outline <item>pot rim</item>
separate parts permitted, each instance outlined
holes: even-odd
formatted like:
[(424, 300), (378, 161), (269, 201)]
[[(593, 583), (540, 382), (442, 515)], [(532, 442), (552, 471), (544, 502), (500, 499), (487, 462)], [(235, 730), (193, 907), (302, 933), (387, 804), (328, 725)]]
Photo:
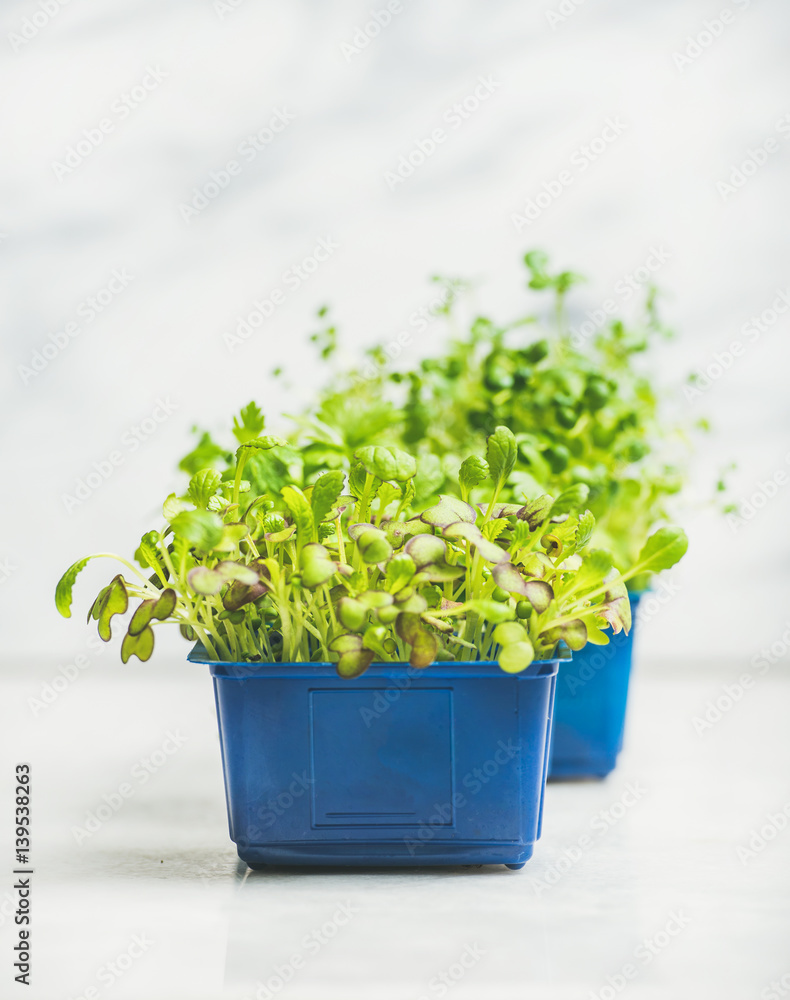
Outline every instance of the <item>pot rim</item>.
[(297, 678), (334, 679), (352, 687), (356, 683), (386, 678), (399, 678), (420, 679), (427, 678), (500, 677), (504, 679), (521, 679), (553, 676), (558, 672), (560, 662), (569, 657), (557, 655), (549, 659), (535, 660), (524, 670), (515, 674), (507, 673), (501, 669), (497, 660), (436, 661), (425, 668), (415, 668), (405, 661), (375, 662), (358, 678), (342, 678), (337, 674), (335, 662), (228, 661), (211, 659), (202, 644), (197, 642), (186, 658), (189, 662), (208, 665), (211, 669), (212, 676), (239, 681), (258, 678)]

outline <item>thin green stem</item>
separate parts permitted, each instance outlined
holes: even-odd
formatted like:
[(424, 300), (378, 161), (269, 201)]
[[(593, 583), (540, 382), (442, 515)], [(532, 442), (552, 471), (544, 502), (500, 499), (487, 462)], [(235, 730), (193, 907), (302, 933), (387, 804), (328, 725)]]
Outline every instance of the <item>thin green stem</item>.
[(193, 629), (211, 658), (216, 660), (220, 659), (214, 645), (205, 630), (200, 625), (195, 622), (190, 622), (189, 624)]
[(249, 449), (245, 447), (241, 447), (238, 451), (232, 498), (232, 503), (238, 507), (240, 487), (242, 479), (243, 470), (249, 454)]
[(159, 591), (151, 585), (149, 581), (140, 571), (137, 567), (122, 557), (114, 553), (96, 553), (92, 558), (102, 557), (109, 558), (121, 563), (134, 573), (142, 582), (146, 593), (152, 594), (157, 597), (159, 596)]

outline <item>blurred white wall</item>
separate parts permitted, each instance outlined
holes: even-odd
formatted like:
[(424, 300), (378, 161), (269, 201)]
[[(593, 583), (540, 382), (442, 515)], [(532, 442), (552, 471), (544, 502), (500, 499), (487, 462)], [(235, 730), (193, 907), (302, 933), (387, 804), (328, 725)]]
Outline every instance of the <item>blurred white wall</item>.
[[(687, 561), (669, 575), (677, 594), (645, 625), (644, 657), (750, 658), (781, 636), (790, 620), (788, 486), (778, 487), (753, 518), (734, 527), (702, 506), (717, 469), (734, 458), (733, 493), (747, 498), (779, 473), (790, 475), (788, 314), (770, 312), (777, 295), (790, 292), (788, 168), (790, 164), (789, 11), (783, 0), (662, 1), (590, 0), (389, 3), (225, 0), (161, 4), (150, 0), (7, 0), (0, 13), (3, 156), (0, 172), (3, 344), (1, 619), (3, 655), (69, 658), (87, 646), (81, 618), (110, 565), (87, 570), (76, 591), (75, 622), (61, 620), (51, 597), (61, 569), (86, 552), (132, 549), (143, 530), (157, 523), (161, 498), (181, 484), (173, 465), (188, 443), (193, 422), (220, 429), (234, 409), (255, 396), (271, 417), (300, 408), (323, 378), (306, 341), (316, 307), (329, 301), (344, 332), (344, 358), (355, 362), (366, 345), (390, 342), (431, 294), (425, 278), (437, 272), (480, 278), (479, 304), (504, 318), (523, 306), (521, 256), (528, 247), (546, 247), (555, 262), (591, 276), (574, 298), (572, 323), (600, 305), (657, 247), (667, 259), (655, 276), (668, 292), (664, 311), (680, 335), (659, 357), (675, 411), (715, 423), (693, 465), (698, 504), (685, 518), (692, 540)], [(688, 402), (676, 388), (690, 369), (707, 367), (737, 340), (744, 350), (699, 399)], [(444, 137), (411, 176), (396, 184), (386, 174), (438, 128)], [(273, 314), (233, 352), (223, 339), (258, 300)], [(113, 471), (85, 500), (67, 510), (63, 496), (115, 452)], [(520, 232), (512, 219), (565, 171), (562, 191)], [(293, 270), (323, 240), (335, 249), (302, 282)], [(268, 373), (282, 363), (299, 374), (290, 392), (273, 383)], [(411, 347), (414, 359), (434, 348), (445, 332), (437, 325)], [(449, 109), (477, 92), (480, 105), (462, 121)], [(742, 186), (721, 187), (740, 163)], [(175, 635), (162, 648), (183, 651)]]

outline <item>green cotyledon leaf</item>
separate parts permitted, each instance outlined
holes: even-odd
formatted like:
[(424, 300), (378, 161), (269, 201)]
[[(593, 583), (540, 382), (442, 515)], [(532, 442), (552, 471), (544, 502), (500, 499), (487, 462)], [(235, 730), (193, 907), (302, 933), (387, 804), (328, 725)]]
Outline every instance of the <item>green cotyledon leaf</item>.
[(454, 496), (441, 494), (439, 503), (421, 513), (420, 518), (424, 523), (435, 526), (446, 527), (457, 522), (466, 522), (473, 525), (478, 514), (471, 505)]
[(553, 588), (546, 581), (538, 580), (526, 580), (514, 565), (508, 562), (498, 563), (493, 569), (492, 575), (496, 584), (509, 594), (517, 594), (527, 598), (539, 614), (543, 613), (548, 607), (554, 596)]
[(164, 500), (162, 510), (165, 520), (171, 523), (180, 513), (193, 510), (193, 508), (189, 501), (176, 496), (175, 493), (172, 493)]
[(443, 535), (448, 538), (464, 538), (476, 547), (481, 556), (487, 561), (493, 563), (500, 563), (509, 561), (508, 552), (492, 541), (486, 539), (477, 526), (466, 522), (459, 522), (446, 526), (443, 531)]
[(154, 633), (149, 624), (137, 634), (127, 633), (124, 638), (121, 649), (121, 656), (122, 662), (127, 663), (131, 656), (135, 655), (142, 661), (147, 661), (150, 657), (153, 651), (154, 645)]
[(507, 673), (519, 673), (528, 667), (534, 659), (534, 648), (526, 635), (523, 640), (503, 646), (499, 653), (498, 660), (500, 668)]
[(515, 621), (507, 621), (496, 626), (493, 632), (493, 639), (497, 644), (506, 645), (527, 639), (527, 634), (523, 626)]
[(341, 624), (352, 632), (359, 632), (363, 630), (367, 623), (370, 611), (363, 603), (349, 596), (344, 596), (338, 601), (335, 609), (337, 617)]
[(331, 559), (329, 552), (324, 546), (318, 543), (310, 543), (305, 545), (301, 553), (300, 564), (303, 586), (309, 589), (314, 589), (328, 582), (337, 571), (337, 563)]
[(148, 599), (143, 601), (134, 613), (128, 625), (128, 631), (132, 636), (137, 635), (154, 619), (165, 621), (175, 609), (177, 600), (175, 591), (171, 588), (166, 588), (158, 599)]
[(359, 554), (367, 564), (386, 562), (394, 552), (385, 532), (370, 525), (358, 535), (356, 543)]
[(409, 540), (404, 547), (404, 553), (413, 560), (413, 564), (418, 568), (432, 563), (445, 561), (447, 550), (447, 544), (440, 538), (433, 535), (417, 535)]
[(577, 483), (562, 492), (554, 501), (551, 507), (549, 516), (554, 517), (574, 511), (584, 505), (589, 495), (589, 487), (581, 483)]
[(354, 458), (365, 467), (366, 472), (383, 481), (392, 481), (405, 482), (413, 477), (417, 470), (417, 463), (413, 456), (397, 448), (382, 446), (367, 446), (356, 450)]
[(372, 650), (363, 648), (363, 641), (360, 635), (342, 634), (331, 641), (328, 648), (332, 651), (340, 654), (336, 667), (338, 675), (347, 679), (352, 679), (358, 677), (366, 671), (372, 662), (375, 654)]
[(170, 521), (174, 532), (202, 551), (209, 551), (222, 540), (224, 527), (222, 520), (217, 514), (204, 510), (194, 510), (180, 512)]
[(117, 614), (124, 614), (128, 608), (128, 594), (123, 577), (119, 573), (99, 595), (91, 609), (88, 615), (98, 621), (98, 632), (103, 641), (108, 642), (111, 638), (111, 618)]
[(411, 612), (402, 612), (395, 621), (395, 628), (399, 637), (411, 646), (410, 665), (417, 668), (423, 668), (428, 666), (435, 660), (438, 649), (438, 642), (436, 636), (426, 628), (422, 622), (419, 614)]
[(396, 593), (409, 584), (416, 571), (416, 565), (414, 560), (407, 551), (396, 555), (388, 562), (386, 572), (387, 585), (390, 593)]
[(549, 629), (541, 633), (541, 639), (548, 642), (557, 642), (561, 639), (565, 641), (571, 650), (577, 651), (583, 648), (587, 642), (588, 636), (586, 625), (581, 619), (575, 619), (561, 625)]

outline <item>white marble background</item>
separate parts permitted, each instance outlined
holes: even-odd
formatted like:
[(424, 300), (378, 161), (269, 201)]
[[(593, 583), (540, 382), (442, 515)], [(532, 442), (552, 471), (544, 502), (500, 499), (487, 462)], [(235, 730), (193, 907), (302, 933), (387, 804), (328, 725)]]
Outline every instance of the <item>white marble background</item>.
[[(541, 0), (531, 3), (407, 2), (363, 49), (350, 51), (377, 4), (239, 0), (165, 4), (135, 0), (70, 0), (49, 17), (37, 0), (7, 0), (0, 13), (3, 157), (0, 167), (0, 222), (3, 283), (1, 623), (4, 655), (65, 658), (85, 649), (84, 626), (57, 618), (50, 597), (61, 569), (86, 552), (133, 549), (141, 531), (157, 523), (160, 500), (180, 484), (173, 462), (189, 442), (192, 422), (222, 428), (231, 411), (255, 396), (272, 419), (305, 403), (323, 376), (305, 342), (316, 307), (330, 301), (344, 332), (344, 361), (358, 360), (364, 346), (390, 342), (431, 294), (425, 278), (437, 272), (480, 278), (479, 305), (505, 317), (523, 305), (520, 254), (531, 246), (547, 247), (557, 263), (587, 272), (591, 280), (573, 298), (573, 323), (613, 294), (618, 281), (660, 248), (670, 255), (656, 276), (668, 293), (664, 311), (680, 335), (657, 359), (676, 410), (689, 417), (709, 416), (717, 429), (702, 443), (694, 463), (694, 507), (681, 516), (693, 539), (688, 559), (671, 577), (678, 594), (649, 624), (648, 658), (749, 658), (782, 635), (788, 616), (787, 486), (736, 532), (703, 504), (719, 468), (734, 459), (733, 495), (746, 497), (788, 465), (788, 321), (783, 315), (754, 342), (746, 342), (741, 329), (790, 285), (788, 241), (788, 133), (776, 129), (790, 110), (787, 6), (779, 0), (637, 3), (620, 0)], [(186, 222), (180, 207), (234, 156), (245, 137), (263, 128), (278, 110), (293, 120), (198, 214)], [(689, 369), (708, 365), (737, 338), (746, 350), (697, 402), (687, 403), (678, 388)], [(276, 288), (285, 294), (271, 318), (235, 353), (227, 349), (222, 335)], [(427, 134), (444, 125), (448, 138), (411, 177), (391, 191), (384, 175)], [(518, 233), (511, 217), (570, 165), (574, 182), (530, 225)], [(716, 186), (752, 151), (773, 138), (777, 147), (739, 190), (724, 198)], [(482, 76), (496, 84), (489, 98), (456, 130), (443, 121), (447, 108), (472, 93)], [(601, 133), (608, 118), (622, 121), (625, 130), (585, 171), (572, 166), (575, 153)], [(67, 511), (63, 497), (115, 451), (122, 461), (88, 498)], [(320, 237), (339, 246), (297, 289), (287, 287), (283, 274), (311, 253)], [(92, 321), (84, 303), (124, 268), (133, 279)], [(107, 574), (107, 565), (89, 569), (75, 596), (80, 615)], [(160, 398), (174, 407), (136, 447), (130, 434), (155, 412)], [(67, 150), (104, 125), (103, 140), (65, 170)], [(446, 334), (438, 325), (411, 346), (406, 361), (434, 348)], [(274, 385), (268, 373), (280, 363), (297, 372), (290, 391)], [(52, 345), (71, 321), (79, 327), (62, 350)], [(697, 35), (706, 45), (677, 60)], [(177, 636), (161, 645), (181, 652)]]
[[(746, 498), (788, 465), (788, 321), (780, 316), (692, 406), (677, 389), (690, 369), (709, 366), (790, 283), (788, 145), (776, 125), (790, 114), (787, 5), (780, 0), (583, 0), (411, 2), (357, 55), (343, 49), (383, 3), (235, 0), (182, 2), (67, 0), (52, 18), (41, 11), (59, 0), (5, 0), (0, 7), (0, 235), (2, 290), (0, 633), (4, 668), (0, 704), (0, 868), (0, 995), (11, 995), (10, 844), (11, 762), (29, 760), (34, 771), (34, 1000), (211, 1000), (249, 996), (346, 899), (362, 914), (277, 996), (296, 1000), (434, 997), (431, 980), (475, 943), (487, 952), (450, 996), (566, 1000), (608, 996), (624, 963), (680, 909), (692, 922), (621, 994), (639, 1000), (756, 1000), (789, 973), (787, 831), (768, 817), (788, 812), (787, 645), (788, 483), (736, 532), (704, 503), (719, 468), (737, 459), (732, 492)], [(125, 666), (86, 629), (81, 617), (109, 567), (89, 568), (77, 589), (75, 620), (59, 619), (51, 595), (62, 568), (87, 551), (132, 550), (166, 494), (182, 484), (173, 467), (196, 421), (219, 431), (232, 410), (256, 396), (271, 417), (304, 406), (323, 377), (306, 345), (316, 307), (331, 301), (344, 332), (344, 361), (358, 361), (365, 346), (390, 343), (429, 296), (426, 276), (439, 272), (480, 278), (479, 306), (506, 317), (522, 307), (520, 254), (535, 245), (591, 277), (572, 302), (576, 324), (658, 248), (671, 255), (656, 276), (667, 290), (666, 315), (680, 334), (656, 359), (674, 412), (715, 422), (694, 462), (689, 557), (668, 577), (675, 596), (643, 623), (623, 762), (607, 782), (548, 787), (543, 838), (523, 873), (501, 869), (244, 874), (227, 837), (218, 744), (208, 675), (184, 663), (184, 641), (162, 636), (154, 661)], [(496, 82), (494, 93), (405, 183), (390, 191), (384, 177), (483, 76)], [(623, 134), (529, 227), (517, 233), (511, 218), (601, 132), (609, 117), (625, 123)], [(279, 111), (294, 118), (190, 223), (178, 208)], [(175, 729), (188, 741), (87, 841), (74, 833)], [(645, 795), (544, 892), (595, 817), (615, 806), (634, 782)], [(288, 292), (268, 322), (237, 352), (228, 352), (222, 334), (277, 288)], [(716, 183), (772, 137), (777, 147), (737, 192), (723, 199)], [(62, 498), (115, 451), (122, 459), (107, 480), (69, 513)], [(298, 289), (286, 288), (284, 274), (328, 237), (339, 247)], [(708, 730), (695, 723), (748, 669), (756, 681)], [(133, 278), (92, 322), (84, 304), (124, 268)], [(105, 138), (69, 173), (52, 167), (103, 121)], [(719, 35), (682, 69), (674, 57), (726, 10)], [(108, 986), (107, 963), (122, 961), (135, 935), (148, 935), (152, 945)], [(34, 359), (74, 321), (79, 334), (31, 374)], [(437, 326), (414, 343), (405, 361), (435, 348), (445, 333)], [(162, 399), (171, 413), (134, 448), (134, 428), (147, 427)], [(773, 642), (775, 665), (764, 679), (749, 661)], [(127, 115), (118, 103), (146, 80), (153, 89)], [(772, 841), (744, 861), (741, 851), (767, 826)], [(288, 392), (268, 377), (278, 363), (295, 372)]]

